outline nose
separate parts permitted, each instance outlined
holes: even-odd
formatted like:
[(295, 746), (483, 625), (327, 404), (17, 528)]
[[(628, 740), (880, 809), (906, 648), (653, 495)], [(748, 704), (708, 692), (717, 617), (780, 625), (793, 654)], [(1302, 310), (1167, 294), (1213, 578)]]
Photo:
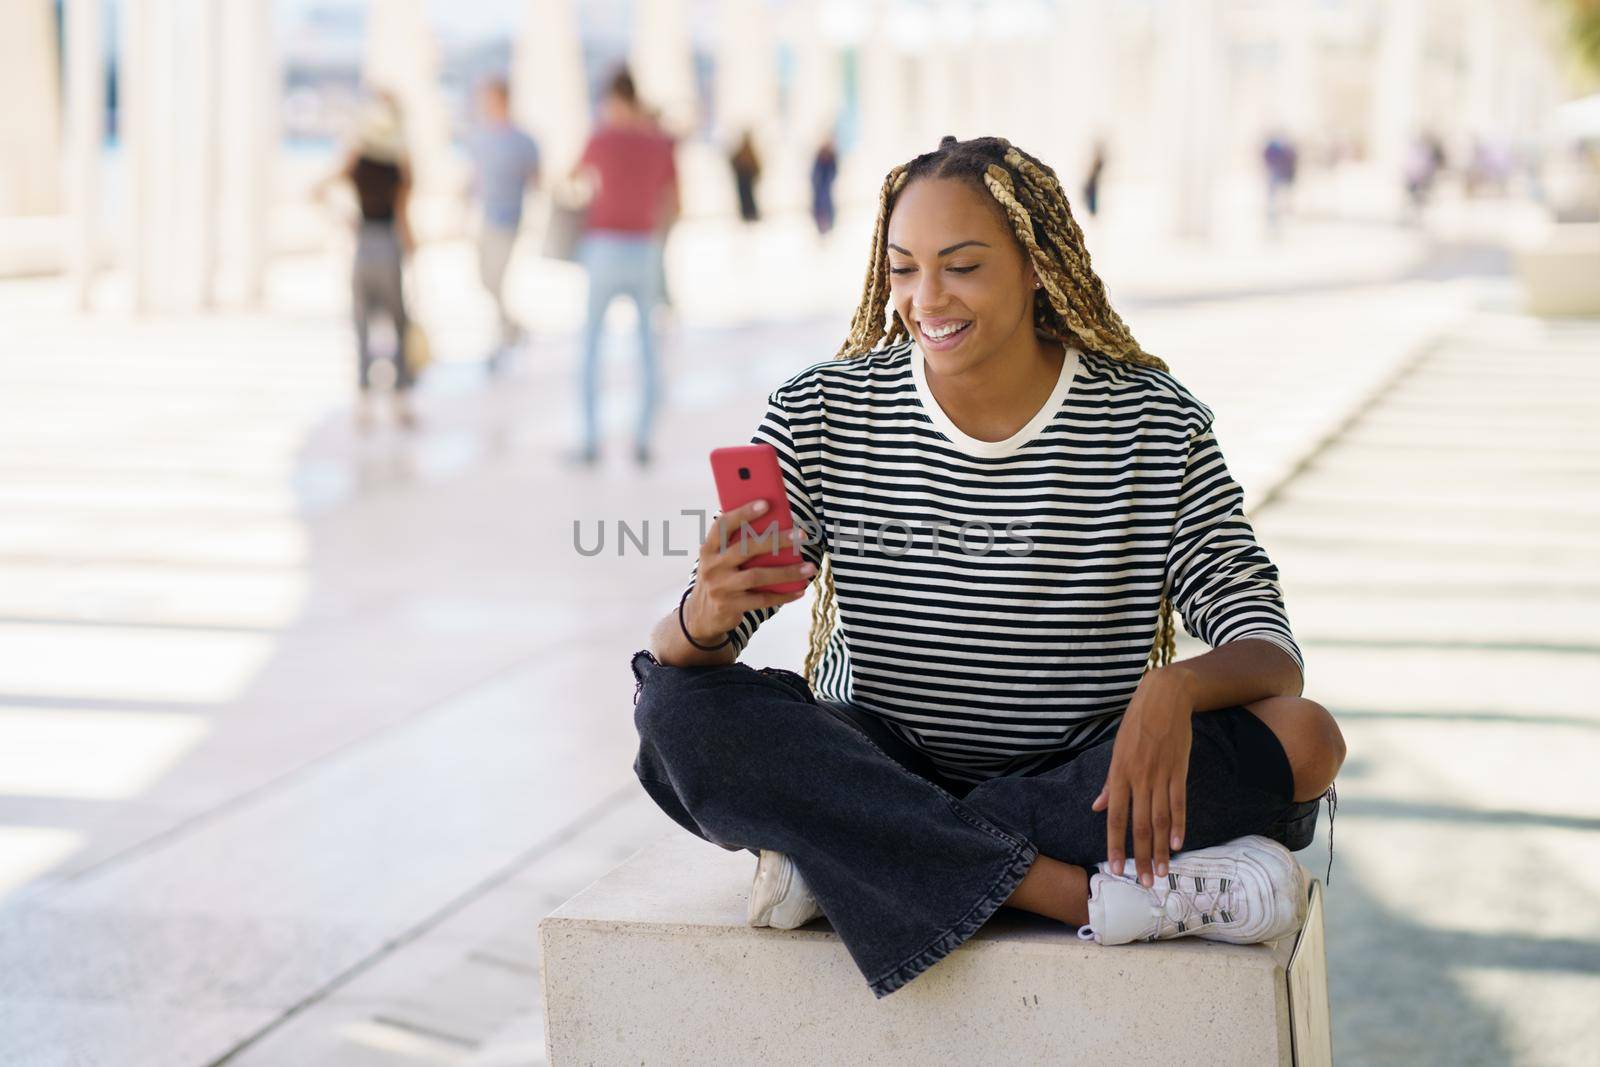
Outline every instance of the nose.
[(937, 315), (943, 307), (944, 302), (943, 289), (938, 277), (938, 271), (923, 271), (913, 294), (912, 310), (919, 317), (926, 315)]

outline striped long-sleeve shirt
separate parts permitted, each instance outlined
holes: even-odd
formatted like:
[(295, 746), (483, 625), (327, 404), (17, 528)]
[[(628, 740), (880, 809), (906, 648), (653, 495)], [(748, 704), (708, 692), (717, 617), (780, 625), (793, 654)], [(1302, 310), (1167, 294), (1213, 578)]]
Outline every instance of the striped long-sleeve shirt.
[[(1213, 412), (1167, 373), (1069, 349), (1055, 389), (1035, 417), (1006, 441), (987, 442), (965, 435), (941, 409), (927, 386), (920, 348), (909, 341), (857, 357), (812, 364), (774, 390), (753, 439), (776, 448), (795, 521), (809, 532), (804, 554), (819, 566), (824, 550), (831, 556), (840, 619), (819, 667), (818, 697), (853, 703), (879, 715), (953, 779), (974, 781), (1027, 768), (1055, 752), (1085, 749), (1113, 732), (1139, 681), (1156, 634), (1160, 596), (1169, 594), (1188, 632), (1213, 647), (1245, 637), (1270, 641), (1304, 667), (1283, 603), (1277, 569), (1257, 543), (1212, 430)], [(775, 608), (747, 613), (733, 633), (739, 651)]]

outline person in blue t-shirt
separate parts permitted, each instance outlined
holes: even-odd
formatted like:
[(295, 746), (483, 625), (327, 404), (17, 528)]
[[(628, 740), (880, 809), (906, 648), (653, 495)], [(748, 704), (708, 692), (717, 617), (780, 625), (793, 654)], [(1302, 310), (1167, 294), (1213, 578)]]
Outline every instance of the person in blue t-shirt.
[(492, 79), (484, 84), (479, 93), (481, 124), (472, 137), (470, 145), (474, 168), (473, 189), (483, 209), (478, 239), (479, 268), (482, 280), (497, 305), (500, 325), (499, 345), (489, 359), (491, 368), (497, 367), (502, 356), (520, 342), (525, 332), (508, 311), (504, 295), (504, 278), (522, 218), (524, 193), (539, 182), (540, 153), (535, 141), (511, 121), (509, 89), (504, 79)]

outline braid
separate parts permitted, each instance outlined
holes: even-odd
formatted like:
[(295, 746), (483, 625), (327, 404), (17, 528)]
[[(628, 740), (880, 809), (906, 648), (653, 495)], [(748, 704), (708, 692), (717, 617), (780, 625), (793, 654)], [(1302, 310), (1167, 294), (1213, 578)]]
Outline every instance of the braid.
[[(937, 148), (889, 171), (881, 187), (876, 221), (862, 295), (836, 359), (854, 357), (909, 337), (909, 327), (888, 306), (890, 291), (887, 248), (887, 227), (897, 197), (911, 181), (926, 178), (962, 179), (993, 196), (1041, 284), (1034, 310), (1035, 328), (1046, 336), (1119, 361), (1166, 371), (1167, 363), (1142, 349), (1109, 301), (1102, 281), (1094, 271), (1081, 229), (1074, 218), (1064, 189), (1052, 168), (1002, 138), (990, 137), (961, 141), (947, 135)], [(823, 655), (839, 622), (831, 556), (823, 555), (803, 672), (815, 688)], [(1175, 654), (1175, 628), (1170, 597), (1160, 598), (1156, 633), (1146, 668), (1170, 664)]]
[(808, 639), (808, 646), (803, 669), (805, 677), (814, 688), (817, 684), (817, 669), (820, 664), (825, 647), (837, 625), (837, 606), (832, 572), (831, 555), (824, 553), (822, 560), (822, 565), (816, 580), (818, 584), (818, 593), (813, 602), (811, 627)]
[[(1015, 172), (1016, 182), (1008, 169), (992, 163), (984, 175), (989, 189), (1013, 217), (1013, 227), (1031, 255), (1047, 299), (1039, 311), (1047, 323), (1055, 316), (1085, 341), (1099, 340), (1088, 347), (1114, 358), (1163, 370), (1169, 369), (1162, 360), (1143, 351), (1108, 301), (1101, 278), (1093, 271), (1081, 229), (1073, 217), (1063, 188), (1052, 170), (1022, 150), (1009, 146), (1003, 159)], [(1043, 251), (1033, 237), (1036, 226), (1042, 233), (1049, 251)], [(1017, 185), (1033, 208), (1031, 213), (1018, 202)]]

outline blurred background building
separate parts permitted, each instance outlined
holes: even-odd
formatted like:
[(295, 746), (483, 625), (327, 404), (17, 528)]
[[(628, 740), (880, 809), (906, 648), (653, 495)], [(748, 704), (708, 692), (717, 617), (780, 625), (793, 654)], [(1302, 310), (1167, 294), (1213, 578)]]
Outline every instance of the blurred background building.
[(944, 133), (1001, 132), (1072, 177), (1087, 171), (1096, 140), (1107, 146), (1120, 199), (1137, 201), (1150, 226), (1198, 238), (1231, 223), (1241, 197), (1255, 198), (1262, 140), (1277, 131), (1299, 147), (1304, 210), (1396, 216), (1404, 204), (1403, 174), (1417, 137), (1434, 137), (1459, 174), (1476, 157), (1494, 188), (1541, 197), (1540, 170), (1557, 134), (1554, 106), (1572, 93), (1561, 59), (1562, 11), (1547, 0), (1191, 0), (1164, 2), (713, 0), (477, 1), (248, 0), (229, 4), (154, 0), (18, 0), (5, 6), (6, 93), (35, 105), (7, 111), (0, 191), (0, 275), (71, 269), (87, 297), (91, 272), (106, 265), (128, 271), (138, 308), (175, 310), (259, 300), (272, 257), (319, 248), (327, 229), (307, 213), (305, 189), (331, 165), (363, 84), (394, 88), (403, 102), (422, 194), (419, 214), (429, 239), (457, 235), (472, 85), (490, 73), (510, 73), (517, 115), (563, 170), (581, 148), (599, 86), (613, 65), (632, 60), (644, 95), (663, 109), (665, 124), (680, 137), (687, 215), (705, 218), (733, 211), (721, 157), (746, 128), (769, 163), (763, 198), (779, 211), (803, 208), (810, 155), (824, 133), (836, 136), (843, 160), (839, 186), (845, 202), (864, 202), (887, 167), (935, 144)]

